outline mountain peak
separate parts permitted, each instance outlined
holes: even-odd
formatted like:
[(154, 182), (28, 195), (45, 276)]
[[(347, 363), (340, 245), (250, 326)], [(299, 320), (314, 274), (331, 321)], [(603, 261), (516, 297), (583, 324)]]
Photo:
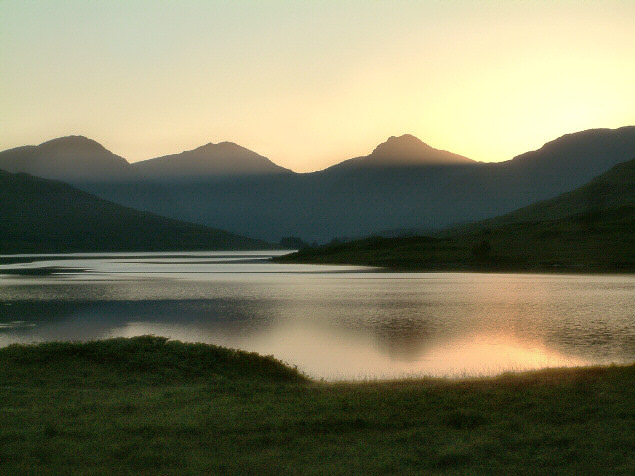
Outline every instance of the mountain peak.
[(0, 167), (12, 173), (23, 172), (45, 178), (76, 182), (124, 178), (129, 176), (129, 164), (125, 159), (112, 153), (96, 141), (83, 136), (74, 135), (57, 138), (44, 142), (37, 146), (27, 146), (0, 152)]
[(413, 135), (407, 134), (399, 136), (391, 136), (384, 142), (378, 145), (370, 155), (376, 157), (385, 157), (395, 159), (411, 159), (416, 158), (434, 149)]
[(391, 136), (384, 142), (380, 144), (368, 155), (347, 160), (326, 169), (331, 171), (345, 169), (351, 170), (361, 168), (409, 167), (454, 165), (474, 163), (471, 159), (447, 151), (436, 149), (410, 134), (404, 134), (400, 136)]
[(132, 165), (145, 177), (164, 180), (175, 179), (247, 175), (264, 175), (286, 173), (292, 172), (275, 164), (267, 158), (233, 142), (224, 141), (217, 143), (210, 142), (192, 150), (138, 162)]
[(203, 152), (212, 154), (233, 153), (241, 153), (248, 154), (259, 155), (252, 151), (233, 142), (227, 141), (224, 141), (216, 143), (209, 142), (191, 151), (186, 151), (183, 153), (192, 152)]
[(384, 142), (378, 145), (370, 155), (365, 160), (369, 163), (374, 163), (378, 165), (447, 165), (471, 162), (471, 160), (465, 157), (442, 150), (435, 149), (411, 134), (406, 134), (399, 136), (391, 136)]
[(104, 146), (94, 140), (81, 135), (71, 135), (57, 138), (42, 143), (38, 147), (50, 149), (51, 148), (66, 148), (98, 151), (102, 152), (106, 150)]

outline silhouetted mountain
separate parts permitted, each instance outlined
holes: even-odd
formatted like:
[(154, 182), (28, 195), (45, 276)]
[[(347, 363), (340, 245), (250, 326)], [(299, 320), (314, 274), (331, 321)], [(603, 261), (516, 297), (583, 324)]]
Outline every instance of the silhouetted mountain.
[(487, 227), (561, 219), (576, 215), (599, 215), (608, 210), (613, 210), (623, 207), (629, 207), (635, 210), (635, 159), (619, 164), (589, 182), (581, 187), (548, 200), (538, 202), (505, 215), (458, 228), (457, 230), (479, 229)]
[(449, 229), (432, 236), (390, 238), (376, 237), (339, 244), (303, 249), (298, 252), (277, 259), (285, 262), (356, 264), (393, 267), (407, 269), (507, 269), (594, 270), (631, 271), (635, 269), (635, 165), (634, 159), (617, 166), (576, 190), (499, 217), (464, 226)]
[[(448, 186), (451, 191), (449, 195), (461, 207), (462, 213), (454, 213), (454, 223), (475, 221), (490, 217), (504, 214), (538, 201), (554, 197), (561, 193), (575, 189), (618, 163), (630, 160), (635, 152), (635, 126), (630, 126), (617, 129), (595, 129), (567, 135), (546, 144), (538, 150), (526, 153), (516, 157), (512, 160), (498, 163), (479, 163), (468, 173), (454, 176)], [(451, 220), (440, 226), (453, 224)]]
[(367, 167), (396, 167), (437, 166), (473, 163), (471, 159), (449, 152), (433, 148), (412, 135), (407, 134), (399, 137), (392, 136), (385, 142), (377, 146), (370, 155), (347, 160), (326, 169), (330, 171), (349, 169), (357, 169)]
[(131, 170), (130, 165), (125, 159), (110, 152), (97, 142), (82, 136), (69, 136), (51, 140), (36, 146), (24, 146), (0, 152), (0, 169), (13, 173), (22, 172), (45, 178), (57, 179), (67, 181), (102, 180), (119, 180), (130, 176)]
[(216, 144), (209, 143), (193, 150), (134, 163), (132, 165), (144, 178), (165, 180), (184, 179), (193, 179), (200, 180), (208, 177), (223, 176), (238, 176), (265, 175), (286, 173), (293, 173), (288, 169), (278, 166), (266, 158), (232, 142), (223, 142)]
[[(133, 174), (122, 179), (73, 179), (68, 181), (84, 190), (120, 204), (187, 221), (210, 225), (248, 236), (256, 236), (274, 242), (285, 236), (296, 236), (308, 242), (328, 242), (332, 237), (369, 235), (380, 230), (401, 229), (438, 229), (451, 225), (476, 221), (504, 214), (539, 201), (551, 198), (580, 186), (618, 163), (631, 159), (635, 152), (635, 125), (616, 129), (595, 129), (567, 135), (546, 144), (540, 149), (501, 163), (475, 162), (460, 156), (437, 150), (410, 136), (389, 139), (367, 156), (350, 160), (321, 171), (306, 174), (292, 173), (276, 166), (266, 159), (236, 145), (227, 143), (207, 146), (189, 152), (132, 165)], [(218, 172), (230, 168), (234, 160), (225, 161), (220, 150), (235, 151), (238, 162), (245, 163), (228, 174)]]
[(270, 247), (266, 243), (219, 230), (166, 218), (120, 206), (76, 189), (64, 183), (35, 177), (25, 174), (12, 174), (0, 170), (0, 253), (33, 252), (122, 251), (201, 250), (226, 249), (260, 249)]

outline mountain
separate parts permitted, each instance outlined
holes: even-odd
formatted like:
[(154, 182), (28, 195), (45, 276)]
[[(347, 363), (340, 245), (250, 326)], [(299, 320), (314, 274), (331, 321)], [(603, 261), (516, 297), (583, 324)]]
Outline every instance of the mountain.
[(251, 176), (293, 173), (288, 169), (278, 166), (266, 158), (232, 142), (222, 142), (217, 144), (209, 143), (196, 149), (175, 154), (138, 162), (132, 164), (133, 168), (144, 178), (151, 179), (171, 180), (178, 179), (191, 179), (200, 180), (207, 177), (226, 176)]
[[(631, 159), (635, 154), (635, 125), (614, 129), (594, 129), (565, 135), (544, 145), (540, 149), (522, 154), (504, 162), (483, 164), (479, 173), (469, 179), (473, 183), (478, 182), (480, 186), (502, 192), (509, 191), (509, 187), (520, 187), (533, 195), (528, 203), (552, 197), (558, 194), (578, 187), (617, 164)], [(467, 184), (468, 180), (464, 180), (455, 184), (462, 187)]]
[(368, 167), (379, 167), (383, 168), (398, 167), (439, 166), (472, 163), (471, 159), (446, 151), (433, 148), (412, 135), (407, 134), (399, 137), (392, 136), (386, 141), (376, 147), (370, 155), (347, 160), (326, 169), (330, 171), (349, 169), (358, 169)]
[(95, 141), (82, 136), (69, 136), (51, 140), (36, 146), (27, 146), (6, 150), (0, 153), (0, 169), (10, 172), (22, 172), (41, 177), (72, 182), (90, 180), (118, 180), (129, 177), (132, 171), (128, 162), (123, 158), (112, 153)]
[(375, 237), (338, 244), (306, 249), (277, 259), (283, 262), (356, 264), (410, 269), (439, 270), (533, 270), (590, 271), (635, 271), (635, 163), (633, 159), (614, 168), (575, 190), (502, 216), (470, 225), (448, 229), (436, 235), (394, 238)]
[(538, 202), (505, 215), (485, 220), (475, 224), (466, 226), (465, 229), (480, 229), (495, 226), (523, 223), (538, 222), (548, 220), (564, 219), (574, 215), (600, 215), (608, 210), (614, 210), (624, 207), (635, 208), (635, 158), (629, 161), (617, 165), (581, 187), (548, 200)]
[(170, 219), (120, 206), (89, 194), (64, 183), (35, 177), (23, 173), (13, 174), (0, 170), (0, 253), (106, 251), (147, 251), (180, 250), (245, 249), (261, 249), (269, 247), (266, 243), (216, 229)]
[(189, 152), (129, 165), (130, 172), (122, 178), (112, 176), (66, 179), (76, 187), (113, 202), (177, 219), (221, 228), (240, 234), (277, 242), (282, 237), (297, 236), (308, 242), (329, 242), (333, 237), (370, 235), (381, 230), (416, 229), (430, 230), (500, 216), (539, 201), (549, 199), (580, 186), (619, 163), (631, 159), (635, 153), (635, 125), (616, 129), (595, 129), (566, 135), (547, 143), (541, 148), (500, 163), (475, 162), (452, 153), (434, 149), (412, 136), (392, 137), (365, 156), (346, 161), (318, 172), (294, 173), (277, 166), (264, 157), (232, 143), (211, 144)]

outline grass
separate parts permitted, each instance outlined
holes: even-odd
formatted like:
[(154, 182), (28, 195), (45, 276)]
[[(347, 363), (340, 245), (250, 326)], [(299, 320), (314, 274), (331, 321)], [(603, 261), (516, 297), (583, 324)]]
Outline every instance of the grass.
[(50, 343), (26, 346), (17, 344), (0, 350), (0, 474), (136, 473), (145, 474), (237, 473), (266, 474), (293, 473), (341, 474), (347, 473), (409, 473), (468, 474), (514, 473), (533, 474), (632, 474), (635, 469), (635, 400), (633, 392), (635, 366), (561, 369), (506, 375), (491, 379), (459, 380), (428, 379), (408, 381), (326, 384), (312, 381), (272, 358), (200, 344), (185, 344), (147, 336), (82, 343)]

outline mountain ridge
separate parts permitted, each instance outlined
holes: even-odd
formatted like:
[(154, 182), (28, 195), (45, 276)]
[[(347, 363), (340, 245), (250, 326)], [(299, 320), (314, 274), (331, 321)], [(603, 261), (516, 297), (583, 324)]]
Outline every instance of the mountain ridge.
[[(493, 163), (473, 162), (416, 166), (397, 164), (377, 166), (363, 162), (355, 166), (342, 165), (311, 173), (284, 173), (219, 176), (202, 172), (192, 177), (171, 178), (169, 173), (156, 179), (143, 177), (135, 167), (123, 178), (72, 179), (67, 181), (83, 190), (119, 204), (173, 218), (215, 227), (276, 242), (286, 236), (296, 236), (308, 241), (326, 242), (335, 237), (368, 235), (386, 229), (436, 229), (497, 216), (574, 189), (618, 163), (631, 159), (635, 151), (635, 125), (616, 129), (594, 129), (566, 135), (548, 142), (545, 146), (507, 161)], [(430, 146), (407, 134), (384, 141), (391, 146), (399, 139), (414, 143), (419, 152), (429, 150)], [(215, 148), (218, 144), (207, 144), (197, 149)], [(242, 151), (242, 146), (228, 145)]]
[(466, 225), (446, 229), (438, 233), (431, 233), (426, 236), (411, 236), (386, 238), (377, 236), (305, 249), (274, 259), (280, 262), (324, 264), (349, 264), (386, 267), (408, 270), (505, 271), (634, 272), (635, 266), (635, 158), (616, 166), (574, 190), (501, 216)]
[(553, 198), (537, 202), (513, 211), (507, 214), (456, 228), (468, 230), (481, 229), (493, 226), (499, 226), (565, 218), (575, 215), (595, 215), (600, 214), (605, 210), (624, 206), (635, 208), (635, 153), (634, 158), (618, 164), (580, 187)]
[[(160, 161), (165, 161), (182, 158), (189, 159), (191, 155), (212, 152), (218, 152), (220, 148), (232, 155), (240, 153), (265, 161), (275, 171), (298, 174), (314, 174), (346, 165), (361, 164), (377, 165), (371, 159), (392, 159), (392, 164), (388, 161), (386, 165), (407, 165), (411, 166), (442, 165), (450, 163), (477, 164), (514, 164), (531, 162), (538, 153), (557, 152), (557, 148), (572, 140), (577, 141), (583, 138), (603, 133), (625, 133), (635, 131), (635, 124), (612, 129), (608, 128), (596, 128), (565, 134), (545, 143), (539, 148), (519, 154), (510, 159), (497, 162), (489, 162), (477, 161), (449, 151), (433, 147), (411, 134), (403, 134), (399, 136), (390, 136), (383, 142), (377, 145), (370, 154), (343, 160), (320, 170), (302, 173), (280, 166), (270, 159), (234, 142), (222, 141), (217, 143), (209, 142), (193, 149), (134, 162), (130, 162), (105, 148), (101, 143), (82, 135), (71, 135), (50, 139), (38, 145), (24, 145), (0, 151), (0, 168), (15, 173), (19, 172), (32, 173), (26, 170), (18, 170), (17, 166), (7, 167), (5, 155), (21, 152), (32, 152), (38, 150), (45, 150), (60, 153), (53, 149), (60, 145), (71, 145), (76, 149), (111, 154), (121, 166), (132, 169), (143, 169)], [(426, 153), (436, 154), (436, 156), (421, 156)]]

